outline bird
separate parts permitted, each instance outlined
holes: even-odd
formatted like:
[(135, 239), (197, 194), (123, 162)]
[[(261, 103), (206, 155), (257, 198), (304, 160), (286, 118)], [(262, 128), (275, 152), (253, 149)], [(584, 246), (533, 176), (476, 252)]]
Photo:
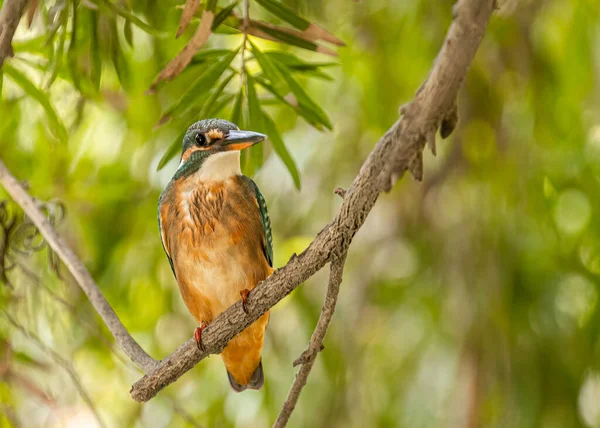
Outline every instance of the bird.
[[(203, 351), (202, 332), (220, 313), (241, 299), (246, 312), (246, 298), (259, 282), (273, 273), (273, 250), (271, 226), (265, 200), (258, 187), (252, 179), (242, 174), (240, 166), (240, 152), (266, 139), (266, 135), (256, 132), (240, 130), (234, 123), (221, 119), (205, 119), (194, 123), (187, 130), (183, 139), (181, 160), (176, 172), (159, 197), (158, 218), (161, 241), (185, 304), (199, 325), (194, 331), (194, 337), (199, 348)], [(221, 354), (232, 390), (238, 392), (248, 389), (260, 389), (264, 382), (262, 351), (266, 329), (270, 315), (268, 311), (230, 341)]]

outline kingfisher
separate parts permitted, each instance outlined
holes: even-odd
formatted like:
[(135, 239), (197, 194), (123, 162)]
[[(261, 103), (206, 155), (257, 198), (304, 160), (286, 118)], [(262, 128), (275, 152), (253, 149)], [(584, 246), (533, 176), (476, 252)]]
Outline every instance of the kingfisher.
[[(204, 351), (201, 331), (223, 311), (240, 299), (245, 310), (245, 302), (251, 290), (273, 272), (273, 252), (271, 228), (265, 200), (254, 181), (240, 172), (240, 151), (266, 139), (262, 133), (240, 130), (234, 123), (219, 119), (205, 119), (192, 124), (184, 135), (181, 161), (175, 174), (159, 197), (158, 217), (161, 240), (184, 302), (199, 326), (194, 330), (194, 337), (199, 348)], [(269, 317), (268, 311), (231, 340), (221, 353), (231, 387), (238, 392), (249, 389), (259, 389), (265, 383), (261, 358), (265, 332)]]

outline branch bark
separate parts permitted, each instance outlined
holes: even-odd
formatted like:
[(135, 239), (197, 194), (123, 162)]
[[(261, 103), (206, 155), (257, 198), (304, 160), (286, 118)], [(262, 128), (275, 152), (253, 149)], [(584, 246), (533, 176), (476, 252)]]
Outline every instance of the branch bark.
[(315, 329), (311, 337), (308, 348), (294, 363), (294, 365), (302, 365), (295, 378), (286, 400), (274, 424), (274, 428), (281, 428), (286, 426), (299, 398), (301, 392), (306, 383), (315, 361), (318, 353), (322, 350), (323, 341), (328, 328), (336, 306), (343, 274), (346, 254), (341, 257), (331, 262), (329, 281), (327, 292), (322, 311)]
[(96, 311), (100, 316), (125, 354), (146, 373), (150, 372), (157, 366), (157, 362), (148, 355), (130, 335), (92, 278), (89, 272), (68, 245), (56, 232), (34, 200), (27, 192), (23, 186), (9, 171), (0, 159), (0, 182), (37, 228), (47, 243), (57, 254), (69, 270), (78, 284), (85, 293)]
[(1, 10), (0, 11), (0, 68), (1, 68), (5, 59), (13, 55), (12, 46), (12, 40), (28, 0), (5, 0)]
[(458, 0), (454, 10), (454, 20), (427, 80), (417, 93), (415, 100), (403, 108), (403, 115), (379, 140), (345, 195), (339, 213), (316, 237), (306, 250), (298, 256), (293, 256), (286, 266), (277, 270), (250, 293), (246, 302), (247, 314), (239, 301), (216, 318), (203, 332), (204, 353), (198, 350), (192, 338), (158, 364), (142, 350), (125, 329), (83, 265), (65, 243), (56, 233), (31, 198), (0, 161), (0, 181), (36, 225), (48, 243), (57, 253), (69, 269), (128, 356), (148, 373), (133, 385), (131, 395), (137, 401), (147, 401), (210, 354), (219, 354), (229, 341), (326, 264), (345, 255), (354, 236), (366, 219), (381, 192), (389, 189), (407, 168), (420, 181), (422, 174), (422, 152), (427, 142), (435, 149), (435, 134), (439, 127), (444, 138), (451, 133), (457, 120), (456, 98), (459, 90), (485, 31), (495, 5), (495, 0)]

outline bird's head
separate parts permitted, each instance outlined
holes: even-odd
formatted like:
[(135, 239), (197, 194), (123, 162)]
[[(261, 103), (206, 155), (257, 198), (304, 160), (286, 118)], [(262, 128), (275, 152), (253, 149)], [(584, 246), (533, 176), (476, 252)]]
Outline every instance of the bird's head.
[(240, 173), (240, 151), (264, 140), (266, 135), (256, 132), (239, 130), (236, 125), (228, 121), (220, 119), (206, 119), (196, 122), (190, 126), (184, 136), (181, 161), (176, 176), (187, 176), (198, 171), (205, 176), (205, 179), (217, 179)]

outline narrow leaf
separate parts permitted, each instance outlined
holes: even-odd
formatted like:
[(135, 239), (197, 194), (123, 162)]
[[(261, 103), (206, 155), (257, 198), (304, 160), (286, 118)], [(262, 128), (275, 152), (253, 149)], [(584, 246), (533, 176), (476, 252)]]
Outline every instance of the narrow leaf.
[(68, 134), (64, 125), (55, 110), (46, 94), (38, 88), (22, 73), (8, 63), (4, 63), (3, 67), (6, 74), (30, 96), (38, 102), (44, 109), (49, 120), (53, 134), (61, 142), (66, 142), (68, 139)]
[(192, 18), (198, 9), (200, 4), (200, 0), (186, 0), (186, 1), (180, 20), (176, 36), (178, 39), (181, 35), (187, 28)]
[(219, 11), (215, 17), (212, 26), (212, 31), (214, 32), (219, 26), (222, 23), (231, 15), (234, 8), (237, 4), (237, 1), (235, 1), (220, 11)]
[(102, 11), (108, 12), (114, 15), (118, 15), (130, 21), (135, 25), (146, 32), (152, 35), (156, 36), (160, 36), (161, 32), (150, 25), (144, 22), (131, 12), (125, 9), (121, 6), (108, 0), (90, 0)]
[(235, 124), (239, 127), (243, 127), (242, 120), (242, 108), (244, 95), (243, 92), (243, 88), (240, 88), (231, 111), (230, 121)]
[(268, 91), (274, 95), (280, 102), (288, 106), (293, 109), (296, 113), (305, 119), (308, 123), (314, 127), (319, 130), (323, 130), (323, 125), (318, 116), (309, 110), (300, 106), (295, 99), (293, 104), (278, 91), (275, 87), (258, 76), (255, 76), (255, 80)]
[(159, 162), (156, 170), (158, 171), (162, 169), (167, 163), (179, 153), (182, 147), (182, 142), (186, 132), (187, 132), (187, 128), (182, 132), (177, 137), (171, 144), (165, 153), (164, 153)]
[(169, 63), (159, 74), (150, 87), (148, 92), (152, 93), (156, 90), (157, 84), (164, 80), (170, 81), (182, 72), (190, 62), (192, 58), (209, 38), (211, 32), (211, 28), (214, 18), (214, 12), (207, 10), (205, 10), (202, 15), (201, 22), (193, 36), (183, 49), (179, 53), (176, 57), (172, 59)]
[(133, 39), (132, 26), (131, 21), (126, 20), (124, 24), (124, 28), (123, 28), (125, 39), (129, 46), (133, 48)]
[(275, 152), (285, 165), (293, 179), (295, 186), (299, 191), (301, 187), (300, 176), (295, 162), (288, 151), (273, 119), (262, 109), (264, 130)]
[(290, 72), (284, 65), (278, 62), (274, 62), (281, 72), (281, 73), (298, 102), (299, 106), (307, 109), (314, 113), (325, 127), (331, 130), (332, 126), (326, 113), (322, 109), (322, 108), (313, 101), (302, 87), (295, 81)]
[(209, 118), (213, 118), (219, 116), (218, 113), (235, 98), (233, 94), (225, 94), (222, 99), (217, 102), (213, 103), (209, 108), (203, 117)]
[[(252, 130), (260, 132), (264, 131), (262, 122), (263, 116), (262, 116), (259, 102), (254, 84), (254, 79), (249, 75), (247, 75), (246, 83), (248, 102), (248, 112), (249, 126)], [(256, 171), (263, 163), (263, 144), (258, 144), (249, 148), (249, 154), (246, 169), (249, 175), (253, 175)]]
[(198, 116), (201, 118), (210, 117), (206, 115), (211, 109), (213, 105), (220, 96), (224, 89), (227, 85), (231, 81), (235, 74), (232, 73), (222, 81), (220, 85), (212, 92), (209, 98), (204, 104)]
[(204, 72), (191, 86), (188, 90), (186, 90), (179, 100), (165, 111), (159, 122), (159, 124), (165, 123), (174, 114), (195, 104), (197, 100), (201, 99), (212, 87), (229, 66), (233, 59), (237, 55), (237, 50), (231, 52), (220, 61), (215, 63), (207, 69)]
[(299, 16), (290, 8), (280, 3), (273, 0), (256, 0), (261, 6), (284, 21), (301, 30), (305, 30), (309, 27), (310, 23), (309, 21)]
[(315, 70), (321, 67), (327, 67), (339, 65), (338, 63), (334, 62), (316, 62), (312, 63), (304, 61), (295, 55), (285, 51), (275, 50), (265, 51), (263, 55), (267, 55), (270, 59), (278, 61), (283, 64), (292, 69), (304, 71), (305, 70)]

